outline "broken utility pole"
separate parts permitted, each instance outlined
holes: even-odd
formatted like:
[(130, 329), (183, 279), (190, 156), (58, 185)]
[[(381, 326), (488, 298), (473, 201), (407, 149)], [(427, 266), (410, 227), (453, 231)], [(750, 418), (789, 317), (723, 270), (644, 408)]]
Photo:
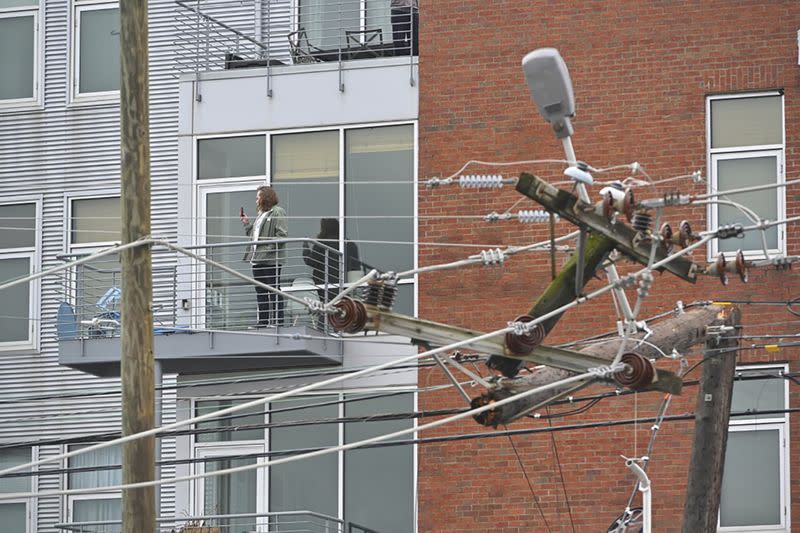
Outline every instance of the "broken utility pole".
[[(122, 243), (134, 242), (150, 235), (150, 175), (148, 69), (148, 17), (146, 0), (120, 0), (121, 82), (120, 98), (121, 156), (121, 213), (123, 222)], [(150, 246), (140, 246), (122, 250), (121, 349), (122, 412), (122, 434), (129, 435), (152, 429), (155, 422), (155, 408), (152, 301), (152, 276)], [(154, 533), (156, 524), (154, 487), (122, 490), (122, 533)], [(125, 443), (122, 452), (122, 484), (152, 481), (155, 477), (155, 438), (151, 436)]]
[(707, 352), (704, 356), (695, 412), (695, 431), (684, 510), (683, 533), (712, 533), (717, 531), (718, 514), (726, 448), (739, 333), (740, 315), (739, 309), (734, 307), (727, 310), (722, 326), (714, 328), (706, 341)]
[[(710, 339), (706, 328), (722, 325), (727, 319), (726, 313), (731, 309), (712, 304), (687, 310), (681, 314), (664, 320), (651, 326), (653, 332), (647, 338), (647, 343), (639, 345), (637, 341), (643, 337), (643, 333), (633, 335), (628, 339), (625, 351), (633, 351), (649, 359), (662, 357), (662, 353), (671, 353), (673, 349), (681, 353), (688, 351), (691, 347)], [(487, 403), (505, 398), (517, 393), (558, 381), (570, 376), (571, 372), (559, 368), (544, 367), (518, 379), (501, 381), (497, 387), (472, 400), (474, 405)], [(554, 395), (567, 392), (567, 386), (562, 389), (551, 390), (542, 394), (535, 394), (493, 410), (482, 413), (476, 420), (485, 425), (497, 425), (509, 423)], [(609, 362), (616, 356), (623, 339), (616, 336), (600, 344), (594, 344), (578, 351), (582, 354), (593, 356)], [(670, 373), (659, 374), (659, 381), (677, 377)], [(662, 384), (661, 390), (667, 389), (666, 384)], [(680, 382), (676, 388), (680, 391)]]

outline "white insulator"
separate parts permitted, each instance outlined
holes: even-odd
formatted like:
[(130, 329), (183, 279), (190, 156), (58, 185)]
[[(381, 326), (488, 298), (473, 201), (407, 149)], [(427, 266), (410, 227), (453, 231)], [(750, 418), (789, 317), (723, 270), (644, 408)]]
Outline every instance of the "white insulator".
[(473, 188), (477, 189), (482, 188), (502, 188), (503, 184), (503, 179), (502, 175), (464, 175), (459, 177), (459, 183), (462, 188)]
[[(520, 223), (544, 223), (549, 221), (550, 217), (550, 212), (539, 209), (533, 210), (520, 210), (517, 216)], [(555, 222), (559, 221), (559, 216), (555, 214)]]
[(480, 252), (480, 257), (484, 265), (488, 265), (503, 264), (506, 257), (504, 252), (498, 248), (494, 249), (485, 250)]
[(574, 181), (586, 184), (587, 185), (593, 185), (593, 178), (590, 173), (579, 168), (574, 166), (571, 166), (564, 170), (564, 174), (570, 178)]

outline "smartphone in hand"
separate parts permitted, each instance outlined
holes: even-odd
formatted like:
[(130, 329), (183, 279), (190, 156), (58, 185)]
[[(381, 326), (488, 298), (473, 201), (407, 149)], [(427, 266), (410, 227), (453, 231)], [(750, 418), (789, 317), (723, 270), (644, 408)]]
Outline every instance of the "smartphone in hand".
[(240, 209), (239, 214), (240, 218), (245, 216), (244, 208), (242, 207), (240, 207)]

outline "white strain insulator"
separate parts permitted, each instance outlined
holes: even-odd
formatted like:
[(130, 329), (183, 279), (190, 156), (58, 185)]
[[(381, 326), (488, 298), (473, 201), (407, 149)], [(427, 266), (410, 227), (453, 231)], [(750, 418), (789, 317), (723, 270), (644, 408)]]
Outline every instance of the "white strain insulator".
[(502, 175), (464, 175), (459, 177), (459, 183), (462, 188), (473, 188), (477, 189), (484, 188), (502, 188), (503, 184), (503, 179)]
[[(549, 221), (550, 215), (549, 211), (538, 209), (533, 210), (520, 210), (517, 216), (520, 223), (544, 223)], [(555, 221), (558, 222), (559, 216), (555, 214)]]
[(497, 247), (496, 249), (492, 249), (486, 250), (480, 252), (480, 258), (484, 265), (488, 265), (503, 264), (505, 260), (505, 253)]

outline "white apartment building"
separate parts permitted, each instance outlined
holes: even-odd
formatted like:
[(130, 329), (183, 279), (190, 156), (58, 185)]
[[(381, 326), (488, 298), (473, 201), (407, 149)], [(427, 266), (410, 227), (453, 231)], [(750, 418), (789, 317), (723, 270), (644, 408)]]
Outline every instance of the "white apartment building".
[[(241, 207), (253, 217), (256, 186), (268, 183), (276, 189), (290, 220), (280, 287), (300, 298), (328, 298), (302, 253), (305, 246), (314, 245), (323, 218), (335, 219), (341, 231), (329, 257), (344, 282), (349, 241), (357, 242), (358, 269), (407, 270), (416, 267), (418, 70), (413, 19), (393, 18), (389, 0), (227, 0), (186, 2), (149, 0), (152, 236), (189, 248), (194, 253), (249, 275), (251, 266), (241, 259), (247, 241), (238, 216)], [(119, 12), (117, 2), (90, 0), (0, 0), (0, 263), (0, 284), (54, 267), (119, 242)], [(334, 338), (294, 300), (286, 300), (283, 319), (274, 329), (252, 330), (257, 308), (254, 288), (226, 271), (157, 246), (154, 250), (155, 359), (163, 375), (159, 396), (163, 424), (415, 352), (405, 338)], [(0, 468), (54, 456), (108, 438), (119, 430), (119, 265), (114, 255), (0, 291)], [(413, 531), (416, 526), (416, 456), (413, 444), (352, 451), (160, 488), (160, 515), (165, 532), (206, 515), (206, 524), (231, 532), (284, 531), (299, 524), (308, 531)], [(160, 475), (165, 478), (263, 462), (288, 450), (334, 446), (413, 425), (413, 418), (368, 422), (358, 419), (368, 414), (414, 412), (417, 370), (410, 367), (338, 384), (160, 438)], [(120, 463), (120, 450), (110, 448), (38, 466), (30, 475), (0, 479), (0, 492), (21, 495), (0, 502), (0, 522), (6, 532), (118, 531), (120, 493), (27, 497), (22, 494), (119, 484), (120, 470), (95, 468)], [(417, 287), (412, 276), (398, 286), (395, 309), (414, 314)]]

